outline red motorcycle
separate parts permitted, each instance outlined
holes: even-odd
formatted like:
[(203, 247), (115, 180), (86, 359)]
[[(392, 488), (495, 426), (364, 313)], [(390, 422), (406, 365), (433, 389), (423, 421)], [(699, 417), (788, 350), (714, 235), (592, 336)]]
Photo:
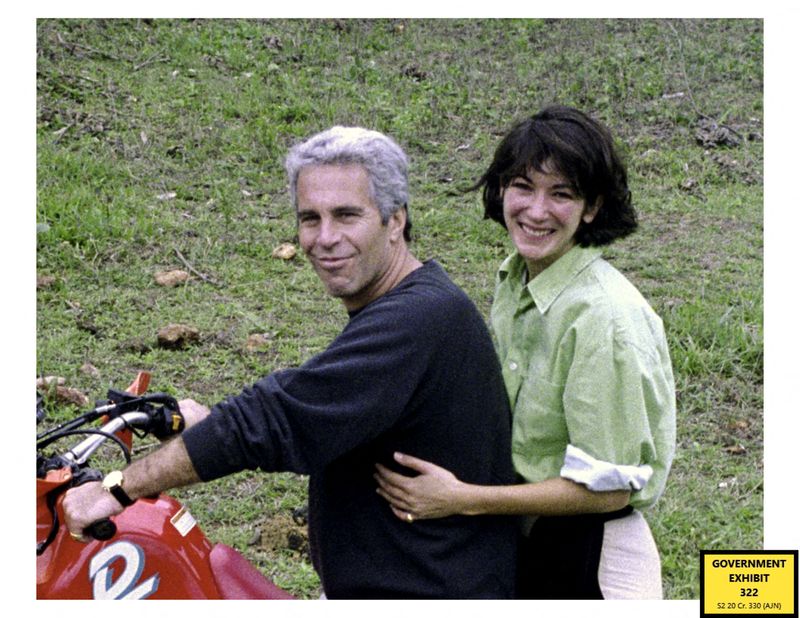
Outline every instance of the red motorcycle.
[[(183, 430), (183, 421), (176, 399), (166, 394), (145, 395), (150, 375), (142, 372), (125, 392), (109, 390), (107, 400), (88, 412), (37, 435), (37, 599), (293, 599), (291, 595), (277, 587), (235, 550), (225, 545), (210, 543), (188, 510), (176, 500), (164, 494), (139, 500), (115, 517), (95, 523), (84, 534), (93, 541), (86, 543), (73, 540), (62, 523), (61, 499), (67, 489), (89, 481), (100, 480), (103, 474), (87, 465), (89, 459), (108, 439), (120, 447), (128, 463), (133, 438), (151, 434), (165, 440)], [(44, 450), (58, 441), (71, 436), (85, 436), (81, 442), (65, 452), (45, 454)], [(83, 427), (97, 420), (103, 424), (97, 429)], [(37, 402), (37, 421), (42, 417)]]

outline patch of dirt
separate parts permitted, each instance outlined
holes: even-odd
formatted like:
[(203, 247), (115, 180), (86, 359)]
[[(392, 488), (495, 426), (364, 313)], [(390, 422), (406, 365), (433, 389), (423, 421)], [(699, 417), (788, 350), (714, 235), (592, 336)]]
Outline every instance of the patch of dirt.
[(153, 348), (152, 344), (142, 337), (138, 337), (123, 341), (117, 344), (116, 349), (125, 352), (144, 354), (148, 352)]
[(252, 544), (257, 545), (262, 549), (268, 552), (277, 552), (288, 549), (298, 554), (305, 559), (309, 559), (308, 533), (304, 514), (297, 512), (292, 514), (278, 513), (263, 523)]
[(53, 286), (57, 280), (55, 276), (49, 275), (41, 275), (37, 274), (37, 285), (36, 283), (37, 290), (41, 289), (45, 289)]
[(255, 353), (268, 351), (272, 347), (273, 335), (270, 333), (256, 333), (249, 335), (244, 345), (244, 351), (248, 353)]
[(37, 391), (45, 398), (63, 404), (71, 404), (80, 408), (89, 405), (89, 398), (81, 391), (76, 388), (65, 386), (65, 379), (60, 377), (50, 376), (37, 379)]
[(199, 330), (193, 326), (182, 324), (170, 324), (159, 329), (157, 336), (158, 338), (158, 345), (163, 348), (170, 349), (182, 349), (199, 340), (200, 336)]
[(155, 272), (154, 279), (157, 284), (163, 287), (174, 287), (183, 283), (189, 280), (190, 276), (188, 272), (178, 269), (173, 269), (171, 270)]

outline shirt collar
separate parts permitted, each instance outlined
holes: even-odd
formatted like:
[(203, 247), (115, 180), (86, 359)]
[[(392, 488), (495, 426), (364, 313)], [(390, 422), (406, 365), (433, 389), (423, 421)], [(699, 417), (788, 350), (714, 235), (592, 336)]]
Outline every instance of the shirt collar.
[[(545, 313), (556, 299), (569, 285), (574, 278), (590, 264), (601, 256), (601, 250), (594, 247), (585, 248), (576, 246), (543, 271), (525, 286), (541, 313)], [(503, 280), (510, 276), (515, 281), (521, 282), (526, 266), (523, 257), (516, 252), (504, 261), (499, 270), (500, 279)]]

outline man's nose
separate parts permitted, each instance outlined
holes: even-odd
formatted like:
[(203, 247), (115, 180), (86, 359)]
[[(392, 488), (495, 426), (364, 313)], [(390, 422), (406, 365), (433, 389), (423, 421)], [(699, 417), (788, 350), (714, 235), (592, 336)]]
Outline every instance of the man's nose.
[(337, 243), (340, 237), (340, 233), (338, 227), (334, 221), (323, 219), (320, 223), (317, 239), (317, 243), (323, 246), (328, 247)]

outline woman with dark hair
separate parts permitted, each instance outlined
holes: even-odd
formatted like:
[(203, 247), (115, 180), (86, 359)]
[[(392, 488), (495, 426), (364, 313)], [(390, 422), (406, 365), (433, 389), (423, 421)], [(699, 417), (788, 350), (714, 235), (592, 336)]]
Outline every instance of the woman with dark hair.
[(517, 582), (518, 598), (661, 598), (660, 559), (649, 527), (640, 510), (653, 505), (663, 492), (675, 449), (675, 400), (673, 375), (662, 322), (632, 284), (603, 258), (598, 247), (631, 233), (638, 227), (625, 172), (608, 130), (584, 113), (567, 107), (551, 107), (515, 125), (498, 146), (493, 161), (474, 188), (482, 188), (485, 216), (505, 226), (516, 249), (499, 268), (490, 321), (513, 411), (512, 452), (520, 484), (508, 486), (480, 486), (463, 483), (444, 468), (399, 452), (396, 461), (416, 474), (408, 477), (378, 465), (378, 492), (389, 501), (396, 515), (409, 522), (421, 519), (488, 514), (522, 515)]

